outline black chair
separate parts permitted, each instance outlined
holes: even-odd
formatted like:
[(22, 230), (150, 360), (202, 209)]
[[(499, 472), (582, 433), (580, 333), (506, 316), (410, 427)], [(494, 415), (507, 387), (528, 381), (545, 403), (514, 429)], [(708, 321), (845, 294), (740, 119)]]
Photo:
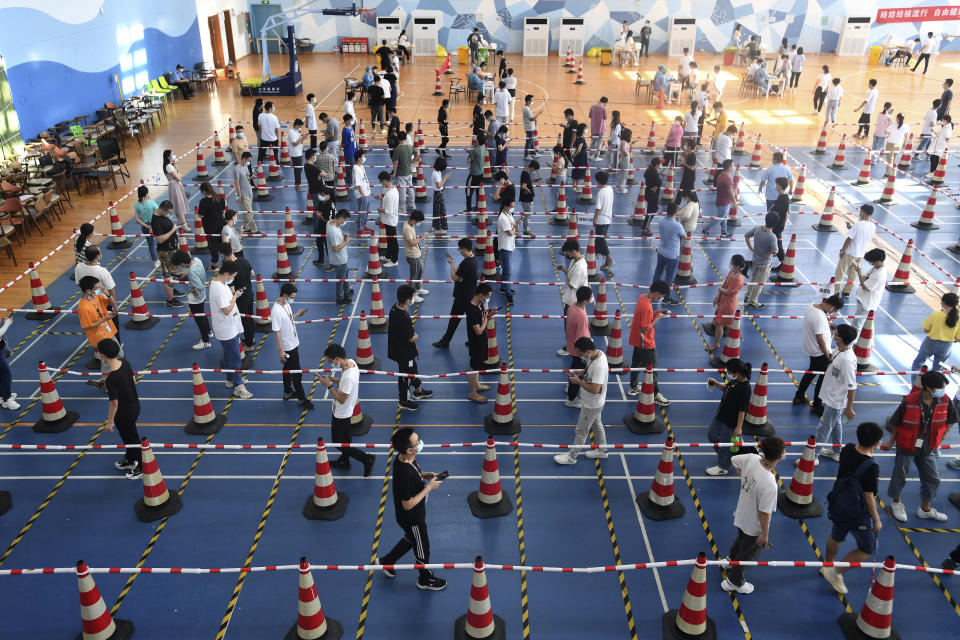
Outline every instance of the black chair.
[(120, 145), (116, 138), (98, 138), (97, 143), (100, 159), (113, 167), (116, 167), (121, 177), (125, 180), (124, 176), (129, 177), (130, 173), (126, 166), (126, 159), (121, 153)]

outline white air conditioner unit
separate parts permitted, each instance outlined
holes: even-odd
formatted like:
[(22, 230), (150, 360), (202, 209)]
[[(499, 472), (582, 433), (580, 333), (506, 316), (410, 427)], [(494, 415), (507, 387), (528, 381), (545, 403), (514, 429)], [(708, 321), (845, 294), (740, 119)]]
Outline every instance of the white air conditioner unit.
[(558, 43), (558, 56), (565, 56), (568, 48), (569, 47), (575, 57), (580, 58), (584, 52), (584, 44), (586, 39), (585, 26), (585, 22), (583, 18), (561, 18), (561, 24), (559, 28)]
[(411, 27), (413, 47), (415, 55), (430, 56), (435, 56), (437, 50), (439, 25), (440, 19), (434, 15), (424, 15), (414, 12)]
[(376, 49), (385, 39), (389, 47), (395, 47), (401, 30), (401, 18), (398, 16), (376, 16), (376, 41), (373, 48)]
[(836, 55), (841, 56), (862, 56), (867, 50), (872, 17), (854, 17), (848, 16), (844, 18), (840, 31), (838, 42)]
[(697, 29), (695, 18), (671, 18), (669, 28), (668, 55), (672, 57), (678, 57), (683, 55), (683, 49), (688, 48), (692, 55), (695, 49)]
[(543, 57), (548, 55), (549, 47), (549, 18), (537, 17), (528, 17), (524, 19), (523, 52), (523, 56), (532, 56)]

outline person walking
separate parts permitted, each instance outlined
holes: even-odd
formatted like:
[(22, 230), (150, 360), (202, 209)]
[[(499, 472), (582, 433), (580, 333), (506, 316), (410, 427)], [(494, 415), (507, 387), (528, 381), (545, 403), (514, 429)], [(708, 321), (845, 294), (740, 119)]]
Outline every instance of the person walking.
[(874, 248), (864, 254), (864, 260), (871, 265), (865, 276), (859, 265), (855, 265), (855, 271), (859, 285), (856, 296), (856, 307), (855, 316), (849, 323), (859, 331), (869, 311), (877, 311), (884, 292), (888, 274), (885, 264), (886, 254), (884, 250), (879, 248)]
[(249, 151), (241, 153), (243, 154), (234, 163), (231, 173), (239, 202), (239, 207), (243, 214), (242, 231), (255, 234), (260, 232), (254, 218), (251, 168), (250, 165), (252, 156)]
[(297, 297), (297, 287), (288, 281), (281, 286), (280, 295), (271, 309), (271, 328), (276, 340), (281, 365), (284, 371), (282, 375), (284, 401), (295, 398), (299, 407), (308, 410), (315, 408), (313, 404), (306, 396), (302, 383), (302, 374), (297, 372), (301, 367), (299, 352), (300, 342), (295, 320), (305, 314), (307, 309), (292, 311), (292, 303)]
[[(332, 399), (331, 442), (348, 444), (352, 442), (352, 431), (351, 418), (358, 403), (359, 384), (360, 380), (359, 368), (355, 360), (347, 358), (343, 345), (331, 344), (324, 350), (324, 356), (330, 365), (340, 369), (340, 377), (336, 378), (324, 375), (317, 377), (318, 382), (329, 390)], [(365, 452), (357, 447), (340, 447), (340, 457), (330, 461), (330, 466), (343, 470), (350, 470), (350, 457), (363, 464), (363, 477), (370, 477), (375, 461), (375, 455)]]
[(334, 269), (336, 297), (336, 305), (345, 305), (352, 302), (350, 296), (354, 293), (347, 280), (347, 264), (348, 258), (347, 249), (352, 238), (349, 234), (343, 234), (342, 227), (349, 217), (349, 210), (341, 209), (335, 213), (326, 226), (326, 238), (327, 252), (330, 264)]
[[(421, 381), (416, 377), (417, 369), (416, 359), (419, 353), (417, 345), (418, 334), (414, 330), (414, 324), (407, 310), (416, 292), (411, 285), (401, 285), (397, 290), (397, 303), (390, 309), (388, 323), (388, 357), (397, 364), (398, 377), (399, 407), (404, 410), (416, 411), (420, 406), (410, 398), (409, 388), (413, 388), (412, 398), (419, 400), (431, 397), (434, 392), (422, 387)], [(414, 374), (409, 377), (403, 374)]]
[[(650, 286), (648, 292), (639, 296), (635, 307), (628, 340), (629, 345), (633, 347), (632, 355), (629, 387), (626, 393), (631, 397), (637, 397), (641, 391), (640, 380), (641, 369), (649, 365), (656, 369), (658, 364), (655, 336), (655, 325), (670, 312), (662, 308), (654, 311), (651, 305), (669, 295), (670, 287), (664, 280), (655, 280)], [(660, 391), (658, 384), (658, 371), (653, 371), (654, 401), (660, 406), (667, 406), (671, 403)]]
[(876, 124), (871, 145), (871, 150), (878, 152), (883, 151), (893, 121), (892, 113), (893, 107), (891, 102), (885, 102), (882, 107), (881, 112), (877, 115)]
[(918, 371), (932, 356), (931, 371), (938, 371), (949, 357), (953, 343), (960, 340), (960, 323), (958, 319), (958, 295), (952, 292), (942, 295), (940, 309), (928, 315), (922, 323), (922, 327), (926, 335), (911, 366), (911, 370)]
[[(770, 526), (772, 513), (776, 511), (778, 488), (775, 470), (777, 463), (782, 460), (785, 449), (784, 441), (780, 437), (772, 436), (763, 439), (759, 445), (760, 454), (751, 453), (734, 456), (731, 461), (740, 478), (740, 491), (733, 522), (738, 532), (725, 561), (755, 561), (763, 551), (771, 549)], [(721, 583), (721, 588), (728, 592), (735, 592), (741, 595), (748, 595), (754, 591), (754, 585), (745, 580), (746, 567), (721, 563), (727, 577)]]
[(824, 411), (820, 395), (825, 370), (829, 367), (830, 358), (831, 330), (828, 317), (843, 308), (844, 300), (836, 293), (820, 302), (810, 304), (805, 312), (802, 326), (801, 351), (810, 358), (807, 370), (802, 377), (792, 401), (793, 405), (799, 405), (807, 402), (806, 391), (816, 375), (817, 378), (814, 395), (811, 405), (811, 412), (821, 416)]
[(822, 71), (817, 77), (814, 89), (813, 100), (813, 106), (815, 110), (813, 115), (819, 114), (822, 109), (829, 89), (831, 85), (832, 77), (828, 65), (822, 65)]
[(744, 257), (738, 253), (730, 258), (730, 269), (719, 287), (713, 302), (715, 309), (715, 315), (713, 321), (714, 335), (710, 344), (705, 347), (705, 351), (711, 353), (719, 347), (726, 329), (732, 325), (738, 305), (738, 295), (744, 284), (743, 270), (746, 263)]
[[(588, 286), (580, 286), (576, 292), (576, 302), (567, 309), (565, 330), (566, 336), (566, 349), (571, 355), (572, 359), (569, 369), (574, 370), (584, 369), (585, 363), (576, 350), (575, 345), (579, 338), (590, 337), (589, 323), (586, 311), (586, 306), (593, 303), (593, 290)], [(567, 385), (565, 406), (572, 408), (581, 408), (581, 402), (578, 396), (579, 386), (571, 381)]]
[[(430, 559), (430, 546), (426, 521), (426, 503), (428, 494), (440, 487), (442, 480), (437, 473), (423, 471), (415, 458), (423, 448), (423, 443), (418, 433), (408, 426), (395, 431), (390, 440), (396, 455), (393, 466), (392, 493), (396, 519), (403, 532), (403, 536), (388, 554), (375, 560), (377, 565), (393, 565), (408, 552), (413, 550), (416, 564), (427, 565)], [(446, 580), (437, 577), (428, 569), (420, 569), (416, 585), (418, 589), (438, 591), (446, 588)], [(382, 569), (384, 576), (391, 579), (397, 577), (394, 569)]]
[(590, 143), (591, 159), (599, 162), (602, 158), (602, 149), (604, 137), (606, 132), (607, 106), (608, 101), (607, 97), (603, 96), (598, 103), (592, 105), (589, 110), (590, 130), (591, 139)]
[(942, 522), (948, 520), (948, 516), (933, 507), (932, 503), (940, 483), (935, 455), (945, 435), (958, 420), (956, 408), (946, 392), (947, 377), (936, 371), (929, 371), (920, 376), (919, 383), (905, 396), (886, 424), (893, 428), (889, 439), (880, 448), (888, 452), (896, 444), (896, 455), (887, 494), (892, 500), (890, 507), (891, 515), (900, 522), (907, 522), (906, 510), (901, 497), (910, 463), (913, 460), (919, 475), (921, 503), (915, 514), (918, 518)]
[(721, 390), (722, 394), (717, 411), (708, 428), (708, 439), (715, 444), (715, 450), (717, 457), (717, 465), (706, 468), (706, 473), (711, 476), (728, 475), (731, 464), (731, 453), (729, 444), (732, 438), (742, 436), (742, 427), (751, 396), (750, 381), (753, 365), (738, 358), (730, 358), (725, 365), (728, 382), (724, 383), (709, 377), (706, 383), (710, 389), (717, 388)]
[(784, 156), (782, 152), (777, 151), (773, 153), (771, 165), (763, 172), (757, 190), (763, 193), (767, 211), (771, 209), (777, 200), (780, 194), (777, 189), (776, 178), (784, 178), (787, 182), (787, 187), (784, 191), (788, 194), (793, 190), (793, 172), (784, 162)]
[(233, 395), (242, 399), (249, 399), (253, 397), (252, 393), (246, 389), (243, 378), (239, 372), (242, 366), (242, 359), (239, 338), (243, 331), (243, 327), (237, 306), (237, 301), (243, 293), (230, 286), (238, 274), (240, 268), (237, 261), (225, 261), (217, 274), (210, 283), (208, 296), (210, 301), (211, 322), (214, 334), (223, 349), (226, 387), (233, 390)]
[(826, 97), (827, 105), (825, 119), (825, 124), (835, 124), (837, 111), (841, 100), (844, 95), (844, 90), (841, 84), (841, 78), (837, 77), (833, 77), (830, 81), (830, 86), (827, 90)]
[(915, 72), (922, 61), (924, 65), (923, 76), (927, 72), (931, 54), (935, 44), (934, 36), (934, 32), (928, 32), (927, 37), (923, 42), (914, 66), (910, 71)]
[(423, 295), (429, 294), (429, 290), (422, 286), (423, 274), (423, 258), (420, 244), (429, 234), (428, 232), (417, 236), (416, 225), (425, 220), (422, 212), (418, 210), (412, 210), (402, 228), (402, 233), (405, 255), (409, 270), (410, 285), (415, 289), (414, 303), (423, 302)]
[[(854, 402), (857, 389), (857, 360), (852, 348), (853, 344), (857, 337), (857, 331), (850, 325), (844, 324), (836, 327), (836, 338), (837, 348), (833, 353), (826, 369), (820, 396), (823, 406), (823, 410), (817, 433), (817, 442), (822, 444), (831, 443), (835, 445), (843, 445), (842, 425), (855, 419)], [(817, 452), (818, 456), (840, 462), (840, 452), (838, 448), (823, 446)], [(818, 457), (814, 462), (815, 466), (820, 462)]]
[(141, 457), (141, 442), (136, 423), (140, 413), (140, 404), (132, 368), (127, 360), (123, 358), (122, 348), (115, 340), (109, 338), (100, 341), (96, 346), (107, 372), (104, 385), (108, 396), (108, 413), (104, 429), (109, 432), (116, 430), (122, 441), (127, 446), (124, 450), (124, 457), (113, 464), (119, 470), (126, 471), (126, 478), (136, 480), (142, 478)]
[(449, 314), (450, 316), (446, 331), (440, 339), (432, 344), (434, 348), (441, 349), (447, 349), (461, 320), (461, 316), (466, 313), (468, 306), (476, 291), (478, 271), (473, 249), (473, 241), (469, 238), (460, 238), (457, 244), (462, 260), (459, 265), (455, 265), (453, 257), (448, 254), (446, 259), (450, 267), (450, 279), (454, 281), (453, 294), (453, 302)]
[[(608, 457), (604, 425), (602, 419), (602, 411), (605, 403), (608, 385), (609, 367), (605, 353), (599, 350), (592, 339), (586, 335), (577, 339), (572, 348), (584, 366), (572, 372), (568, 379), (570, 386), (579, 387), (580, 395), (580, 413), (576, 427), (573, 445), (577, 447), (585, 444), (588, 434), (592, 432), (596, 448), (588, 449), (584, 455), (589, 459), (604, 459)], [(554, 456), (554, 460), (557, 464), (566, 465), (576, 464), (578, 449), (574, 448)]]
[(939, 164), (940, 158), (946, 153), (953, 130), (952, 119), (951, 115), (944, 115), (940, 120), (941, 125), (932, 139), (929, 149), (929, 172), (924, 176), (927, 178), (932, 178)]
[(861, 111), (858, 121), (858, 131), (853, 137), (859, 139), (866, 139), (869, 135), (871, 117), (875, 109), (876, 103), (878, 99), (878, 91), (877, 86), (878, 82), (875, 78), (871, 78), (868, 82), (868, 91), (866, 96), (862, 102), (854, 109), (854, 112)]
[(940, 116), (939, 112), (941, 104), (941, 100), (939, 98), (932, 101), (931, 108), (926, 111), (921, 124), (920, 138), (916, 148), (916, 155), (922, 152), (929, 155), (928, 149), (931, 143), (935, 133), (935, 128), (939, 120)]
[(860, 207), (858, 221), (852, 225), (848, 224), (848, 232), (840, 251), (834, 275), (836, 280), (833, 293), (842, 293), (844, 297), (849, 297), (856, 281), (855, 274), (866, 251), (876, 232), (876, 225), (872, 220), (874, 209), (872, 204), (865, 204)]
[[(660, 240), (657, 250), (657, 261), (652, 281), (663, 280), (669, 285), (674, 281), (678, 265), (681, 246), (686, 234), (682, 225), (676, 220), (677, 208), (676, 202), (668, 202), (665, 216), (659, 221), (658, 228)], [(663, 304), (672, 305), (681, 303), (672, 298), (672, 294), (668, 294), (663, 300)]]
[(896, 156), (900, 152), (907, 137), (910, 133), (910, 125), (905, 123), (905, 117), (902, 112), (896, 114), (893, 122), (890, 127), (887, 137), (884, 151), (886, 164), (885, 178), (895, 174), (897, 170), (896, 163)]
[(177, 250), (172, 259), (173, 265), (179, 269), (178, 277), (183, 278), (185, 273), (188, 284), (188, 288), (186, 300), (194, 320), (200, 333), (200, 341), (192, 346), (192, 350), (203, 350), (211, 348), (210, 336), (211, 328), (204, 304), (207, 296), (206, 289), (206, 275), (203, 263), (197, 258), (182, 250)]
[(378, 176), (382, 191), (380, 197), (381, 203), (378, 209), (380, 216), (380, 221), (384, 226), (387, 242), (387, 246), (384, 256), (383, 266), (388, 268), (397, 266), (399, 255), (399, 245), (397, 239), (397, 227), (399, 223), (399, 205), (400, 197), (397, 189), (392, 182), (391, 174), (385, 171), (381, 171)]
[(773, 232), (773, 228), (779, 222), (776, 213), (767, 213), (763, 224), (756, 226), (745, 234), (744, 238), (748, 248), (752, 252), (751, 273), (751, 284), (748, 288), (745, 298), (745, 302), (750, 309), (762, 309), (766, 306), (758, 301), (763, 285), (769, 276), (771, 259), (777, 252), (777, 239)]

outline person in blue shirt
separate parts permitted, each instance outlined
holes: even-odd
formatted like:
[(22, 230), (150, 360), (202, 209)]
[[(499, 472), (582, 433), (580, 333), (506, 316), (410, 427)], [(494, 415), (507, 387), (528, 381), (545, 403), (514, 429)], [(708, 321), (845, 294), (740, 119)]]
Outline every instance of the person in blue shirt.
[(654, 92), (659, 93), (661, 90), (666, 92), (670, 81), (670, 77), (666, 65), (659, 65), (653, 80), (653, 88)]
[(365, 73), (363, 75), (361, 79), (361, 83), (364, 89), (368, 89), (374, 83), (375, 79), (375, 75), (372, 67), (368, 65), (365, 69)]
[(781, 177), (786, 178), (788, 182), (787, 194), (791, 194), (793, 187), (793, 172), (784, 162), (783, 152), (777, 151), (772, 154), (772, 164), (763, 172), (759, 185), (759, 189), (763, 192), (766, 203), (767, 211), (771, 208), (779, 196), (775, 181), (777, 177)]
[(468, 76), (468, 89), (472, 91), (482, 91), (483, 82), (481, 78), (478, 73), (478, 69), (475, 67)]
[(770, 90), (770, 76), (767, 70), (767, 61), (762, 61), (759, 68), (756, 72), (755, 79), (757, 84), (765, 95)]
[[(353, 167), (356, 149), (355, 135), (353, 129), (353, 116), (346, 113), (343, 117), (343, 125), (341, 129), (341, 148), (345, 163), (345, 167)], [(348, 185), (352, 183), (352, 170), (345, 170), (345, 180)]]
[(182, 65), (177, 65), (173, 75), (175, 82), (174, 82), (179, 88), (184, 99), (191, 99), (193, 92), (190, 80), (186, 77)]
[[(676, 220), (677, 208), (676, 203), (671, 201), (667, 204), (665, 216), (659, 221), (658, 230), (660, 238), (660, 243), (657, 249), (657, 262), (652, 280), (653, 283), (661, 279), (672, 285), (677, 271), (681, 246), (686, 234), (681, 224)], [(663, 299), (663, 303), (668, 305), (679, 304), (679, 300), (673, 299), (672, 295)]]

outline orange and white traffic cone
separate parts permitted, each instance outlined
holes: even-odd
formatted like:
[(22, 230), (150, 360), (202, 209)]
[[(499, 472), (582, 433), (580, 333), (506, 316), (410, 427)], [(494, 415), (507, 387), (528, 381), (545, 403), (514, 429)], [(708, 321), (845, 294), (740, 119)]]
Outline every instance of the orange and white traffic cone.
[(286, 206), (285, 211), (284, 229), (286, 233), (285, 240), (286, 253), (289, 255), (300, 255), (304, 250), (298, 243), (297, 234), (294, 225), (290, 208)]
[(765, 361), (761, 367), (760, 373), (753, 389), (743, 423), (743, 433), (748, 435), (765, 437), (774, 435), (775, 431), (773, 424), (768, 419), (767, 401), (768, 391), (768, 366)]
[(31, 320), (41, 320), (52, 316), (52, 313), (40, 313), (43, 311), (53, 311), (52, 305), (49, 300), (44, 286), (36, 269), (35, 264), (31, 262), (29, 265), (29, 277), (31, 292), (32, 304), (35, 311), (25, 314), (25, 318)]
[(677, 271), (675, 276), (674, 283), (680, 285), (691, 285), (696, 284), (697, 280), (693, 274), (692, 263), (692, 237), (690, 232), (688, 232), (682, 242)]
[(198, 143), (196, 149), (196, 167), (195, 178), (207, 178), (209, 174), (207, 169), (202, 151), (200, 145)]
[(875, 201), (880, 204), (892, 204), (895, 199), (895, 174), (891, 173), (886, 176), (886, 181), (881, 196)]
[(662, 193), (662, 200), (666, 202), (675, 198), (675, 169), (674, 165), (669, 165), (667, 169), (666, 178), (664, 182), (664, 187)]
[(384, 311), (384, 307), (378, 278), (374, 276), (371, 284), (370, 317), (368, 321), (369, 329), (371, 334), (381, 334), (387, 332), (387, 319)]
[(224, 186), (222, 181), (218, 180), (217, 183), (217, 192), (221, 199), (226, 203), (226, 190)]
[(635, 502), (644, 514), (652, 520), (661, 521), (682, 517), (685, 513), (685, 508), (675, 496), (674, 489), (673, 460), (674, 454), (674, 440), (668, 437), (660, 458), (655, 476), (648, 493), (637, 496)]
[(550, 223), (557, 226), (566, 225), (568, 224), (569, 220), (565, 190), (565, 185), (563, 181), (561, 181), (558, 190), (556, 202), (556, 210), (554, 215), (550, 219)]
[(833, 161), (831, 165), (832, 169), (845, 169), (845, 150), (846, 134), (843, 134), (840, 144), (839, 144)]
[(761, 168), (762, 152), (762, 136), (758, 135), (753, 152), (751, 158), (749, 166), (751, 168)]
[(733, 358), (739, 358), (740, 354), (741, 338), (741, 312), (739, 308), (735, 310), (733, 321), (727, 331), (723, 347), (719, 355), (710, 355), (710, 365), (718, 369), (725, 368), (727, 361)]
[(914, 248), (914, 239), (909, 239), (892, 280), (885, 286), (886, 290), (895, 293), (906, 293), (911, 294), (915, 292), (915, 288), (909, 284), (912, 261), (912, 256)]
[[(636, 184), (634, 159), (632, 153), (628, 157), (628, 163), (626, 185), (629, 186), (633, 186)], [(620, 170), (621, 171), (625, 170), (622, 167)]]
[(315, 210), (312, 203), (308, 197), (304, 215), (301, 219), (301, 224), (306, 225), (314, 225), (314, 220)]
[(591, 204), (595, 202), (594, 194), (592, 186), (592, 182), (589, 163), (584, 171), (586, 171), (585, 176), (584, 185), (576, 201), (581, 204)]
[(793, 192), (790, 198), (790, 203), (797, 203), (802, 201), (805, 192), (806, 170), (806, 165), (802, 164), (800, 169), (797, 181), (796, 181)]
[(946, 171), (946, 164), (948, 152), (948, 149), (945, 149), (940, 156), (938, 165), (933, 173), (933, 176), (928, 179), (929, 184), (940, 186), (944, 183)]
[(474, 571), (467, 613), (459, 617), (455, 622), (455, 640), (506, 640), (506, 626), (503, 620), (492, 612), (483, 560), (481, 556), (477, 556), (475, 560)]
[(655, 124), (651, 122), (648, 137), (648, 142), (645, 149), (643, 153), (646, 155), (655, 155), (657, 147), (656, 142)]
[(226, 414), (218, 414), (214, 409), (198, 364), (194, 362), (192, 375), (193, 391), (193, 418), (185, 425), (184, 432), (193, 435), (210, 435), (219, 432), (226, 423)]
[(445, 95), (441, 83), (441, 74), (438, 68), (435, 71), (436, 78), (435, 79), (435, 87), (434, 91), (432, 95), (436, 96), (440, 96)]
[(379, 246), (378, 238), (374, 236), (370, 236), (368, 239), (369, 250), (368, 267), (367, 265), (366, 278), (372, 278), (381, 275), (383, 272), (379, 255)]
[(634, 411), (623, 418), (624, 423), (632, 433), (643, 435), (663, 432), (666, 427), (662, 418), (657, 411), (654, 401), (654, 382), (652, 365), (647, 365), (636, 407)]
[(916, 228), (923, 230), (934, 230), (940, 228), (935, 222), (935, 209), (937, 202), (938, 190), (938, 186), (933, 186), (931, 190), (924, 208), (919, 219), (910, 225)]
[(291, 160), (289, 152), (289, 148), (285, 140), (285, 130), (281, 129), (279, 133), (279, 138), (278, 145), (280, 149), (279, 157), (278, 161), (280, 165), (291, 165)]
[(579, 58), (578, 64), (576, 73), (577, 75), (576, 79), (573, 84), (578, 85), (582, 85), (586, 84), (583, 78), (582, 59), (583, 58)]
[(307, 557), (301, 557), (299, 565), (298, 590), (298, 612), (297, 621), (285, 636), (284, 640), (339, 640), (343, 634), (342, 624), (338, 621), (325, 616), (318, 595)]
[(345, 202), (350, 200), (349, 191), (346, 184), (345, 171), (346, 170), (344, 158), (341, 150), (340, 155), (340, 159), (337, 166), (335, 183), (334, 200), (337, 202)]
[(226, 160), (224, 151), (219, 138), (219, 134), (217, 130), (213, 131), (214, 149), (214, 159), (213, 164), (219, 166), (226, 165)]
[(417, 160), (418, 162), (415, 177), (415, 202), (420, 203), (428, 202), (429, 200), (422, 164), (422, 158)]
[(319, 438), (316, 446), (315, 469), (315, 485), (313, 493), (308, 496), (302, 512), (305, 518), (313, 520), (335, 520), (343, 517), (349, 502), (349, 496), (336, 490), (329, 463), (324, 438)]
[(266, 181), (263, 170), (262, 164), (258, 163), (255, 182), (255, 189), (254, 200), (259, 201), (271, 201), (274, 197), (271, 193)]
[(266, 180), (270, 182), (282, 181), (282, 175), (278, 164), (273, 154), (268, 154), (267, 158), (268, 164)]
[(235, 127), (232, 122), (232, 118), (228, 118), (228, 146), (232, 146), (232, 144), (236, 137)]
[(797, 462), (793, 477), (787, 489), (779, 492), (777, 503), (780, 510), (784, 515), (796, 519), (803, 519), (822, 516), (824, 510), (813, 494), (814, 474), (816, 463), (816, 436), (810, 436), (801, 457)]
[(641, 183), (636, 202), (633, 214), (627, 219), (627, 223), (633, 226), (641, 226), (646, 216), (645, 185), (645, 183)]
[(539, 133), (535, 123), (533, 139), (533, 155), (536, 156), (542, 155), (541, 154), (539, 143)]
[(913, 159), (913, 134), (911, 133), (908, 138), (902, 154), (897, 165), (897, 168), (905, 170), (909, 170), (911, 167)]
[(272, 274), (271, 278), (288, 280), (293, 278), (294, 276), (286, 250), (286, 242), (281, 230), (277, 230), (277, 270)]
[(271, 312), (262, 277), (258, 274), (256, 278), (255, 287), (255, 308), (254, 329), (257, 332), (270, 332), (272, 328)]
[(573, 72), (572, 68), (574, 64), (574, 60), (572, 50), (569, 45), (566, 54), (566, 58), (563, 66), (569, 69), (568, 74)]
[(485, 417), (485, 431), (491, 435), (515, 435), (521, 431), (521, 422), (517, 412), (514, 408), (512, 400), (509, 375), (505, 364), (503, 364), (500, 371), (497, 389), (497, 394), (493, 412)]
[[(547, 183), (551, 185), (555, 184), (562, 179), (561, 171), (565, 174), (565, 169), (562, 169), (563, 165), (560, 161), (561, 155), (554, 150), (552, 152), (551, 172)], [(562, 136), (558, 135), (557, 147), (561, 145)]]
[(585, 260), (586, 258), (588, 281), (593, 282), (600, 281), (601, 277), (597, 271), (596, 262), (595, 232), (591, 230), (588, 239)]
[(870, 310), (860, 330), (857, 340), (854, 344), (853, 351), (857, 359), (857, 372), (874, 372), (877, 368), (872, 362), (871, 357), (874, 338), (874, 324), (875, 320), (874, 311)]
[(795, 268), (797, 240), (797, 234), (792, 234), (791, 238), (786, 251), (784, 259), (777, 274), (773, 280), (781, 285), (779, 286), (799, 286), (796, 281), (795, 272)]
[(138, 284), (134, 272), (129, 272), (130, 284), (130, 292), (131, 308), (132, 314), (129, 319), (124, 325), (124, 329), (139, 330), (146, 330), (151, 328), (159, 322), (158, 318), (150, 315), (147, 305), (143, 297), (141, 288)]
[(572, 208), (570, 218), (568, 225), (567, 239), (578, 240), (579, 238), (577, 215), (576, 208)]
[(624, 363), (622, 344), (622, 336), (621, 313), (620, 309), (616, 309), (611, 331), (607, 343), (606, 353), (608, 366), (613, 368), (622, 367)]
[(38, 368), (38, 375), (40, 384), (42, 417), (33, 425), (33, 431), (39, 433), (59, 433), (65, 431), (74, 424), (79, 417), (77, 412), (65, 410), (52, 378), (43, 361), (39, 361)]
[(590, 334), (594, 335), (609, 336), (611, 329), (608, 318), (607, 307), (607, 294), (605, 278), (601, 277), (595, 298), (594, 307), (594, 313), (589, 323)]
[(477, 232), (474, 238), (475, 244), (474, 251), (475, 255), (479, 255), (484, 254), (488, 235), (486, 224), (486, 218), (487, 216), (485, 212), (478, 212), (478, 216), (475, 220), (475, 224), (477, 225)]
[(484, 147), (484, 155), (483, 178), (483, 182), (487, 184), (493, 182), (493, 175), (491, 167), (491, 161), (489, 149), (486, 147)]
[(143, 497), (133, 505), (139, 522), (153, 522), (168, 517), (177, 513), (182, 509), (182, 502), (178, 492), (168, 490), (147, 438), (141, 438), (141, 463), (143, 487)]
[(202, 221), (195, 209), (194, 226), (194, 249), (199, 251), (208, 249), (208, 244), (206, 236), (203, 229)]
[(707, 562), (705, 553), (700, 552), (697, 557), (696, 563), (693, 569), (679, 609), (671, 609), (663, 615), (663, 634), (664, 640), (717, 640), (716, 624), (711, 618), (707, 617), (706, 595), (707, 591), (706, 580), (706, 574)]
[(77, 575), (81, 610), (82, 632), (76, 640), (127, 640), (133, 637), (135, 630), (132, 622), (120, 619), (114, 619), (107, 608), (86, 564), (82, 560), (77, 562)]
[(358, 326), (358, 334), (355, 360), (357, 364), (361, 369), (372, 370), (379, 370), (381, 366), (381, 362), (379, 358), (374, 357), (367, 319), (365, 311), (361, 310), (360, 318)]
[(487, 518), (507, 515), (512, 512), (513, 506), (506, 494), (501, 488), (496, 449), (494, 440), (492, 436), (487, 439), (479, 490), (470, 493), (466, 499), (473, 515), (478, 518)]
[(108, 203), (110, 225), (111, 229), (111, 241), (108, 247), (114, 250), (126, 249), (132, 245), (130, 239), (124, 236), (123, 229), (120, 219), (113, 202)]
[(887, 556), (884, 561), (882, 569), (878, 573), (859, 615), (845, 612), (838, 620), (846, 640), (864, 640), (883, 639), (900, 640), (900, 634), (892, 625), (892, 619), (894, 588), (895, 557)]
[(367, 141), (365, 127), (364, 122), (361, 118), (359, 121), (357, 139), (358, 149), (365, 150), (367, 149)]
[(745, 129), (744, 124), (742, 121), (738, 129), (739, 129), (738, 136), (733, 150), (732, 155), (746, 155), (745, 140)]
[(868, 151), (866, 155), (860, 172), (857, 179), (853, 184), (859, 186), (870, 184), (872, 163), (871, 153)]
[(956, 255), (960, 255), (960, 240), (959, 238), (955, 245), (951, 247), (947, 247), (947, 250)]
[(354, 411), (350, 418), (351, 428), (350, 432), (353, 437), (356, 437), (364, 435), (369, 432), (370, 428), (372, 425), (372, 417), (364, 413), (359, 402), (354, 407)]
[(502, 365), (499, 355), (495, 320), (492, 318), (487, 327), (487, 348), (488, 354), (484, 362), (489, 368), (494, 368)]
[(484, 251), (484, 257), (482, 267), (482, 275), (490, 279), (496, 279), (497, 273), (497, 268), (492, 235), (488, 230)]
[(710, 168), (709, 176), (704, 180), (704, 184), (709, 185), (714, 185), (716, 178), (716, 174), (718, 170), (718, 164), (716, 158)]
[(832, 184), (818, 223), (811, 227), (817, 231), (830, 233), (838, 231), (833, 224), (835, 201), (835, 196), (836, 186)]
[(819, 155), (825, 155), (827, 152), (827, 131), (828, 125), (824, 123), (819, 136), (818, 142), (815, 149), (814, 154)]

